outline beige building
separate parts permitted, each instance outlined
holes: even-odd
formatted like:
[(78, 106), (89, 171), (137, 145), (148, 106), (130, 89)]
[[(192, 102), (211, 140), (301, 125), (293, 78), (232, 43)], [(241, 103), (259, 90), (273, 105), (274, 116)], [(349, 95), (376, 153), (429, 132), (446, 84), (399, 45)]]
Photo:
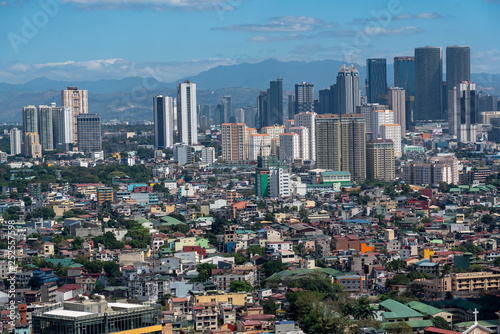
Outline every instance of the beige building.
[(342, 162), (341, 171), (349, 171), (351, 174), (351, 179), (357, 183), (362, 183), (366, 178), (366, 146), (365, 123), (364, 114), (344, 114), (341, 118), (341, 150)]
[(375, 140), (368, 140), (366, 147), (366, 168), (367, 178), (376, 180), (391, 181), (395, 178), (395, 163), (394, 144), (392, 140), (388, 139), (379, 139)]
[(391, 124), (384, 124), (380, 126), (380, 137), (383, 139), (388, 140), (392, 140), (394, 144), (394, 154), (397, 158), (402, 156), (401, 141), (401, 128), (399, 124), (393, 124), (395, 123)]
[(498, 291), (500, 286), (500, 274), (489, 272), (478, 272), (474, 273), (455, 273), (442, 278), (428, 279), (418, 279), (413, 282), (421, 286), (425, 292), (436, 293), (436, 296), (443, 295), (447, 292), (453, 292), (454, 294), (469, 295), (476, 295), (485, 293), (489, 291)]
[(233, 163), (243, 162), (248, 160), (248, 134), (246, 125), (243, 123), (223, 123), (221, 129), (222, 127), (222, 157), (224, 161), (229, 162), (235, 162)]
[(39, 134), (35, 132), (24, 133), (24, 156), (27, 157), (36, 159), (42, 157), (42, 149), (39, 138)]
[(192, 304), (206, 303), (227, 304), (227, 303), (232, 304), (236, 306), (244, 306), (246, 302), (252, 299), (251, 294), (249, 297), (246, 292), (226, 292), (228, 293), (217, 291), (208, 291), (199, 294), (194, 292), (191, 299)]
[(70, 108), (71, 112), (72, 120), (72, 130), (73, 128), (72, 138), (73, 142), (77, 142), (77, 116), (80, 114), (88, 114), (88, 90), (79, 90), (78, 87), (67, 87), (67, 89), (62, 91), (62, 106)]
[(341, 153), (340, 128), (340, 120), (338, 115), (334, 114), (321, 114), (316, 116), (315, 123), (315, 137), (312, 139), (316, 141), (315, 145), (316, 147), (316, 164), (317, 168), (322, 169), (334, 170), (337, 171), (341, 169)]

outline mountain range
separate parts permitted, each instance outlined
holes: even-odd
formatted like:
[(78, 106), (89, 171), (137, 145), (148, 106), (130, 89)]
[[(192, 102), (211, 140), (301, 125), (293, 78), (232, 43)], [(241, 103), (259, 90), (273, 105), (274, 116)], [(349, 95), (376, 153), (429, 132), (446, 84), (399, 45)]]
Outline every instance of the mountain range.
[[(314, 84), (317, 91), (333, 84), (336, 80), (337, 71), (342, 65), (342, 61), (330, 60), (303, 62), (297, 61), (283, 62), (272, 58), (258, 63), (244, 63), (236, 65), (218, 66), (193, 76), (168, 83), (158, 81), (154, 78), (129, 77), (122, 79), (105, 79), (94, 81), (79, 81), (73, 82), (57, 81), (42, 77), (22, 84), (0, 83), (0, 120), (4, 123), (21, 122), (21, 106), (48, 104), (52, 102), (60, 103), (60, 91), (70, 85), (89, 90), (89, 112), (101, 113), (103, 120), (116, 119), (152, 120), (152, 97), (159, 94), (175, 96), (177, 83), (188, 79), (197, 84), (198, 103), (216, 106), (224, 95), (232, 95), (233, 108), (255, 105), (259, 90), (267, 89), (270, 81), (279, 77), (283, 78), (284, 95), (292, 94), (296, 83), (306, 81)], [(471, 80), (477, 83), (479, 89), (489, 94), (500, 95), (500, 74), (473, 73)], [(364, 86), (366, 71), (366, 66), (356, 64), (358, 68), (362, 86)], [(389, 85), (393, 85), (393, 65), (388, 65), (387, 79)]]

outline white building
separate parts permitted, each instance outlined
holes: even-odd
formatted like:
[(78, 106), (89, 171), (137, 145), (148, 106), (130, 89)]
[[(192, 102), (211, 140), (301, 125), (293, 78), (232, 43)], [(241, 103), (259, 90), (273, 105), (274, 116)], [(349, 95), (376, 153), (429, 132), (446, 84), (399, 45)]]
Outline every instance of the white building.
[(173, 155), (174, 162), (176, 162), (181, 166), (182, 166), (188, 163), (192, 163), (193, 159), (193, 149), (191, 146), (184, 143), (178, 143), (173, 146), (173, 150), (174, 156)]
[(384, 124), (394, 124), (394, 113), (392, 110), (386, 109), (384, 110), (377, 110), (372, 113), (372, 124), (373, 138), (382, 138), (380, 130), (381, 132), (380, 126)]
[(282, 168), (271, 168), (270, 171), (270, 181), (269, 179), (270, 187), (270, 198), (283, 197), (291, 197), (291, 185), (290, 174), (288, 169)]
[(203, 147), (201, 150), (201, 158), (202, 164), (206, 165), (210, 165), (214, 164), (216, 160), (215, 153), (215, 148), (213, 147)]
[(401, 157), (402, 155), (401, 140), (401, 126), (398, 124), (382, 124), (379, 128), (380, 133), (380, 137), (383, 139), (390, 139), (393, 141), (394, 145), (394, 151), (395, 157)]
[(173, 98), (166, 96), (159, 95), (153, 98), (154, 124), (154, 128), (155, 140), (154, 145), (156, 149), (173, 148), (173, 137), (174, 113), (174, 109)]
[(281, 161), (292, 162), (296, 159), (301, 158), (300, 140), (300, 136), (296, 133), (284, 133), (280, 135), (279, 158)]
[(178, 84), (177, 91), (177, 118), (179, 137), (180, 142), (187, 143), (188, 145), (192, 145), (198, 143), (197, 131), (198, 127), (197, 118), (197, 113), (196, 84), (187, 80), (183, 83)]
[(291, 133), (297, 133), (299, 136), (300, 157), (304, 160), (309, 160), (310, 158), (310, 152), (309, 150), (310, 146), (310, 142), (309, 129), (304, 126), (299, 126), (295, 127), (291, 127), (290, 130)]
[(16, 128), (12, 128), (9, 133), (10, 139), (10, 154), (13, 155), (17, 155), (21, 154), (21, 130), (20, 130)]
[(295, 115), (294, 122), (295, 127), (307, 127), (309, 134), (309, 159), (316, 161), (316, 140), (315, 121), (317, 114), (314, 112), (302, 112)]
[(405, 93), (405, 89), (398, 87), (392, 87), (388, 89), (388, 101), (389, 107), (394, 113), (394, 123), (400, 124), (401, 128), (401, 133), (404, 135), (406, 132), (406, 126), (407, 122), (406, 117), (406, 103), (405, 99), (406, 95)]
[(79, 90), (78, 87), (67, 87), (67, 89), (62, 91), (62, 106), (70, 109), (71, 111), (72, 124), (71, 128), (72, 134), (72, 138), (71, 142), (73, 143), (77, 141), (77, 116), (80, 114), (88, 114), (88, 90)]
[(270, 155), (271, 151), (271, 135), (267, 134), (250, 134), (249, 139), (249, 161), (256, 161), (260, 156), (265, 157)]

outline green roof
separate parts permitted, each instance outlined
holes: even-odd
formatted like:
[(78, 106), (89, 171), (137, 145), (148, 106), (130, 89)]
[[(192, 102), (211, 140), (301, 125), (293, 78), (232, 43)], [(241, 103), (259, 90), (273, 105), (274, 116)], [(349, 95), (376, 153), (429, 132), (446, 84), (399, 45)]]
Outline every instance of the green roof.
[(47, 262), (54, 264), (57, 268), (58, 265), (60, 265), (63, 267), (68, 267), (73, 264), (77, 264), (76, 263), (73, 259), (46, 259), (46, 263)]
[(432, 320), (410, 320), (405, 322), (411, 327), (414, 328), (425, 328), (431, 326), (433, 326), (433, 324)]
[(323, 174), (321, 175), (330, 176), (336, 176), (334, 175), (341, 176), (350, 176), (350, 172), (348, 171), (326, 171), (321, 173)]
[(484, 308), (480, 305), (472, 302), (465, 299), (464, 299), (456, 298), (458, 299), (450, 300), (441, 300), (439, 301), (429, 302), (429, 304), (435, 307), (457, 306), (463, 309), (472, 310), (476, 309), (477, 308), (478, 310)]
[(157, 224), (161, 226), (174, 225), (178, 225), (178, 224), (182, 225), (186, 225), (185, 223), (173, 217), (169, 216), (164, 216), (160, 219), (164, 222)]
[[(479, 325), (486, 327), (497, 327), (499, 324), (499, 319), (495, 319), (491, 320), (480, 320), (478, 321)], [(474, 325), (474, 321), (471, 321), (467, 322), (463, 322), (454, 324), (454, 327), (463, 327), (468, 328)]]
[(379, 304), (381, 306), (390, 311), (386, 312), (383, 312), (383, 317), (386, 319), (413, 318), (416, 317), (422, 317), (424, 316), (420, 313), (403, 304), (391, 299), (387, 299)]
[(427, 314), (433, 316), (437, 314), (445, 311), (418, 301), (413, 301), (406, 304), (409, 307), (421, 313)]
[(286, 270), (273, 274), (269, 279), (281, 277), (280, 278), (291, 276), (302, 275), (314, 272), (322, 272), (334, 277), (349, 275), (352, 275), (353, 273), (342, 272), (334, 269), (332, 268), (321, 268), (317, 269), (300, 269)]

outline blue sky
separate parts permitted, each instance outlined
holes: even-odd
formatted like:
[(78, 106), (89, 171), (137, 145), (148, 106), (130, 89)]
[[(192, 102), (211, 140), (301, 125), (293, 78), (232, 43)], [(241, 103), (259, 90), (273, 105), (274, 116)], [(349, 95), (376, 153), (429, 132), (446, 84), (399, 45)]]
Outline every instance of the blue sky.
[(9, 0), (0, 2), (0, 82), (20, 83), (42, 76), (63, 80), (93, 80), (134, 76), (153, 76), (160, 80), (169, 82), (217, 66), (275, 58), (285, 61), (295, 60), (308, 61), (323, 59), (336, 59), (364, 63), (367, 57), (387, 57), (390, 64), (393, 56), (410, 55), (414, 47), (425, 46), (470, 45), (472, 54), (472, 72), (500, 72), (500, 19), (500, 0), (471, 1), (407, 0), (368, 1), (362, 0), (345, 1), (329, 0), (165, 0)]

